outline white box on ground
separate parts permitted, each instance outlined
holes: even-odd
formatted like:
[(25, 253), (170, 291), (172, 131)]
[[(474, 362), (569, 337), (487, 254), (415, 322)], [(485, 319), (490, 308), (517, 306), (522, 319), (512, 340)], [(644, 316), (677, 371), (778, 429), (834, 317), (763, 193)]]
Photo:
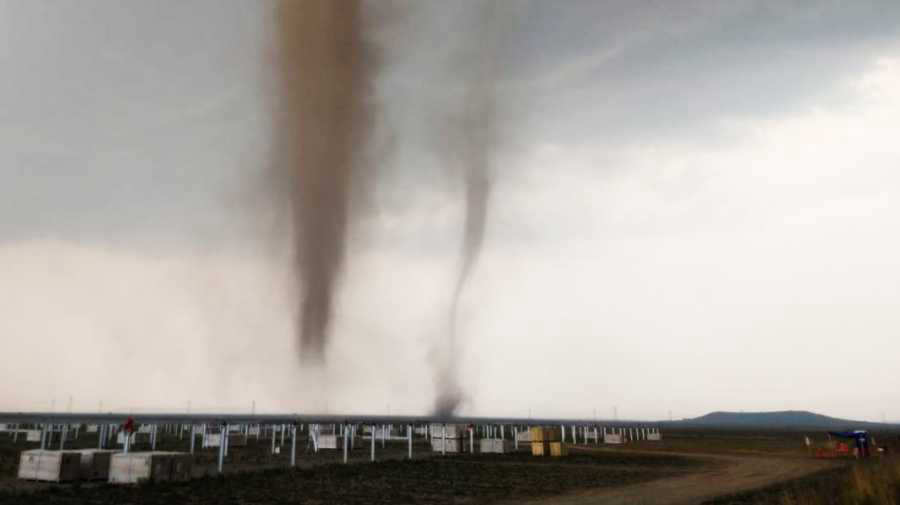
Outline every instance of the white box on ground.
[(71, 451), (53, 451), (37, 449), (21, 452), (18, 474), (18, 479), (33, 480), (56, 482), (73, 481), (78, 479), (80, 472), (80, 453)]
[(41, 430), (26, 430), (26, 442), (40, 442), (41, 438)]
[(623, 444), (623, 438), (621, 434), (607, 433), (603, 435), (603, 440), (605, 444)]
[(203, 448), (219, 447), (221, 443), (221, 438), (222, 440), (221, 434), (215, 433), (209, 433), (204, 437), (203, 444)]
[[(433, 437), (431, 443), (433, 452), (459, 453), (466, 452), (468, 445), (468, 441), (458, 438), (451, 439), (451, 438), (444, 439), (437, 437)], [(446, 441), (446, 451), (442, 450)]]
[[(458, 424), (446, 424), (446, 439), (467, 437), (469, 433), (468, 427), (466, 425)], [(431, 436), (436, 439), (444, 436), (444, 424), (435, 423), (430, 426), (432, 431)]]
[(343, 437), (339, 435), (330, 434), (326, 435), (318, 435), (318, 449), (339, 449), (343, 447)]
[(90, 449), (78, 450), (80, 454), (80, 476), (81, 480), (107, 480), (109, 475), (110, 462), (112, 455), (119, 451), (110, 450)]
[[(208, 433), (205, 438), (203, 445), (204, 448), (220, 447), (222, 437), (222, 433)], [(229, 447), (242, 447), (247, 445), (247, 436), (240, 433), (229, 433)]]
[(182, 481), (189, 480), (191, 476), (192, 461), (189, 454), (157, 451), (153, 452), (118, 453), (112, 455), (109, 473), (109, 483), (133, 484), (145, 481), (161, 482), (168, 481)]
[(491, 454), (489, 453), (498, 454), (503, 454), (513, 452), (514, 448), (513, 442), (509, 440), (495, 439), (480, 439), (480, 453)]

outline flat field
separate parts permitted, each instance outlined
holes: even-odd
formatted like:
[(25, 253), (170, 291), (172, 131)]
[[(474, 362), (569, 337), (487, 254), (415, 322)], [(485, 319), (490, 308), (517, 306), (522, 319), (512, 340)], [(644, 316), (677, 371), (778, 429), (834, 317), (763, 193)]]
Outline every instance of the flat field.
[[(505, 455), (458, 455), (442, 457), (431, 452), (422, 440), (416, 443), (413, 461), (406, 461), (405, 442), (376, 443), (377, 464), (369, 463), (369, 441), (357, 441), (349, 466), (341, 463), (341, 451), (312, 452), (302, 437), (297, 444), (298, 468), (289, 468), (289, 445), (282, 447), (281, 454), (270, 455), (271, 440), (251, 438), (246, 447), (233, 447), (225, 463), (226, 476), (216, 476), (216, 449), (197, 450), (194, 459), (194, 480), (187, 483), (161, 483), (114, 487), (103, 483), (51, 484), (15, 481), (19, 452), (38, 444), (12, 444), (7, 434), (0, 435), (0, 504), (213, 504), (446, 504), (517, 503), (585, 505), (622, 503), (697, 504), (728, 494), (736, 499), (735, 503), (746, 503), (745, 493), (806, 477), (817, 472), (838, 472), (847, 462), (813, 459), (803, 444), (804, 433), (713, 430), (665, 431), (663, 442), (636, 442), (623, 446), (571, 445), (570, 455), (562, 458), (533, 458), (523, 443), (521, 452)], [(170, 435), (162, 437), (157, 449), (187, 451), (188, 441)], [(84, 435), (67, 443), (67, 448), (96, 448), (96, 435)], [(811, 432), (811, 438), (824, 438)]]
[[(622, 486), (686, 474), (707, 463), (670, 454), (634, 454), (617, 451), (576, 451), (564, 458), (534, 458), (526, 451), (505, 455), (461, 455), (441, 457), (430, 452), (424, 443), (416, 443), (414, 461), (405, 461), (406, 447), (404, 442), (389, 443), (383, 449), (380, 441), (376, 445), (377, 463), (369, 463), (369, 442), (357, 443), (349, 465), (341, 464), (341, 451), (321, 451), (317, 454), (308, 451), (305, 439), (298, 442), (298, 469), (289, 468), (288, 446), (283, 447), (281, 455), (270, 455), (270, 440), (250, 440), (247, 447), (232, 448), (225, 463), (226, 477), (215, 476), (215, 449), (198, 450), (194, 459), (195, 480), (187, 483), (159, 483), (134, 486), (113, 486), (101, 483), (43, 484), (14, 480), (19, 452), (36, 444), (13, 446), (6, 436), (0, 442), (0, 503), (31, 504), (218, 504), (223, 503), (246, 504), (295, 503), (326, 504), (356, 504), (399, 503), (422, 504), (489, 503), (563, 494), (580, 490)], [(186, 441), (169, 437), (161, 440), (157, 450), (186, 450)], [(67, 448), (96, 447), (96, 436), (83, 436), (66, 444)]]

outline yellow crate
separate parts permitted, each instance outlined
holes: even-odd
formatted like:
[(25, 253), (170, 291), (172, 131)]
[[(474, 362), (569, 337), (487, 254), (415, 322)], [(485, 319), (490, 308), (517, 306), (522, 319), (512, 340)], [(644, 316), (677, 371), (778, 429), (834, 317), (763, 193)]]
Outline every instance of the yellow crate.
[(532, 442), (532, 456), (548, 456), (550, 453), (550, 443), (546, 442)]
[(553, 457), (562, 457), (568, 455), (568, 446), (561, 442), (549, 442), (550, 454)]
[(561, 428), (531, 427), (532, 442), (546, 442), (561, 441)]

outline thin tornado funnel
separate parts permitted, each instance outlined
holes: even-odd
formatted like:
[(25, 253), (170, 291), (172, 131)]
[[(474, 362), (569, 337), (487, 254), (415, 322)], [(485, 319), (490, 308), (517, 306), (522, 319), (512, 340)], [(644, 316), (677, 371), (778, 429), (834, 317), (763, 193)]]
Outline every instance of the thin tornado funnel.
[(459, 351), (458, 334), (459, 305), (464, 290), (483, 248), (492, 185), (491, 158), (496, 148), (496, 125), (497, 99), (495, 86), (496, 18), (496, 6), (492, 1), (484, 4), (479, 25), (475, 26), (470, 50), (466, 52), (471, 59), (467, 65), (461, 68), (464, 90), (464, 105), (461, 116), (451, 124), (454, 130), (446, 137), (453, 139), (445, 156), (446, 160), (459, 160), (457, 166), (464, 184), (465, 204), (465, 216), (460, 267), (453, 293), (449, 317), (448, 347), (437, 372), (436, 382), (438, 387), (435, 411), (438, 415), (450, 416), (456, 412), (465, 396), (460, 384), (458, 355)]

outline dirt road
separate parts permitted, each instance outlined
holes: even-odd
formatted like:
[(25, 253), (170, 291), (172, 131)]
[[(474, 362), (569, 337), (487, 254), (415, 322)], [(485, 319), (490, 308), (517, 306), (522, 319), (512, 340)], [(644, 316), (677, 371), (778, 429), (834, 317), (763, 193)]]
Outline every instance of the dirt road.
[(833, 466), (835, 462), (809, 459), (756, 456), (682, 454), (686, 457), (701, 458), (713, 464), (707, 468), (691, 474), (622, 487), (583, 491), (578, 493), (525, 502), (530, 505), (682, 505), (696, 504), (718, 496), (764, 487), (771, 484), (797, 478)]

